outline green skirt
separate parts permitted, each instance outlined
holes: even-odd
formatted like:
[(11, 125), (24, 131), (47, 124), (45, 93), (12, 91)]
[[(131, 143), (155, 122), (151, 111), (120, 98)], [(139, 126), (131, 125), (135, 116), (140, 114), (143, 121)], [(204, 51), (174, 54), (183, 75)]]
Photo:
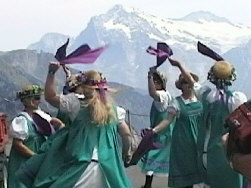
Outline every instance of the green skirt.
[(166, 147), (156, 150), (152, 150), (147, 153), (141, 160), (139, 163), (139, 165), (141, 168), (143, 172), (153, 171), (153, 174), (157, 175), (155, 176), (162, 175), (168, 175), (169, 169), (169, 161), (171, 142), (171, 134), (160, 134), (156, 140), (157, 141), (165, 146)]

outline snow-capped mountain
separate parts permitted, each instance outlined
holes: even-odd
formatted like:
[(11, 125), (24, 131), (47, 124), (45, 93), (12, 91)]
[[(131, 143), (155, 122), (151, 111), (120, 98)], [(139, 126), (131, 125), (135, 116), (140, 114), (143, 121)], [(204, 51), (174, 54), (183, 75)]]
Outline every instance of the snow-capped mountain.
[(186, 21), (192, 21), (196, 22), (201, 21), (206, 21), (223, 22), (232, 24), (231, 23), (228, 19), (225, 19), (227, 18), (217, 16), (207, 11), (199, 11), (197, 12), (193, 12), (189, 14), (182, 18), (181, 19), (181, 20)]
[[(180, 60), (186, 63), (187, 67), (200, 76), (202, 81), (206, 81), (206, 72), (212, 64), (206, 62), (213, 62), (213, 61), (199, 54), (196, 49), (196, 45), (198, 40), (204, 43), (221, 54), (226, 53), (230, 50), (246, 44), (251, 38), (251, 27), (238, 24), (234, 24), (224, 18), (218, 17), (208, 12), (203, 11), (192, 13), (180, 19), (163, 18), (157, 17), (135, 9), (124, 9), (121, 5), (117, 5), (106, 13), (92, 18), (87, 26), (75, 39), (70, 46), (71, 51), (84, 43), (88, 43), (92, 47), (97, 47), (106, 44), (110, 46), (101, 56), (95, 64), (86, 66), (78, 66), (79, 69), (93, 68), (101, 70), (110, 80), (131, 85), (140, 88), (146, 88), (147, 83), (146, 78), (147, 72), (149, 67), (155, 65), (155, 57), (150, 55), (145, 52), (146, 48), (150, 45), (155, 46), (157, 42), (165, 42), (171, 46), (176, 57)], [(175, 68), (170, 67), (167, 63), (161, 66), (161, 70), (167, 72), (170, 85), (173, 86), (173, 82), (177, 77), (178, 72)], [(58, 46), (54, 45), (54, 50), (49, 52), (54, 52)], [(230, 61), (233, 59), (226, 58)]]
[(57, 47), (62, 45), (68, 39), (66, 38), (71, 38), (71, 43), (75, 40), (69, 36), (57, 33), (48, 33), (44, 35), (38, 42), (31, 44), (26, 48), (29, 49), (34, 49), (38, 51), (38, 52), (42, 51), (45, 52), (49, 52), (54, 54), (56, 51)]
[(237, 74), (237, 79), (234, 83), (235, 88), (240, 90), (244, 91), (249, 94), (250, 97), (251, 93), (250, 83), (248, 80), (250, 79), (251, 67), (251, 41), (250, 39), (247, 43), (240, 46), (232, 49), (223, 55), (226, 59), (231, 60), (231, 62), (234, 62), (235, 67)]

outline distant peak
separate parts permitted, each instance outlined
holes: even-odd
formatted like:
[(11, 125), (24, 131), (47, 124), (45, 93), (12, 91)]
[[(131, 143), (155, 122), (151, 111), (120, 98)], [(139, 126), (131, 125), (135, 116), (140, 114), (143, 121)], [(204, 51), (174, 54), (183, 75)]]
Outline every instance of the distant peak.
[(223, 17), (216, 16), (216, 15), (208, 11), (196, 11), (198, 12), (193, 12), (189, 14), (182, 18), (181, 19), (181, 20), (190, 21), (195, 21), (204, 20), (208, 21), (223, 22), (232, 23), (229, 20)]
[(52, 33), (47, 33), (42, 36), (40, 40), (49, 40), (53, 38), (55, 39), (56, 38), (69, 38), (71, 37), (63, 34), (57, 33), (50, 32)]
[(134, 11), (134, 8), (124, 7), (124, 6), (120, 4), (116, 4), (118, 5), (112, 6), (114, 7), (110, 9), (109, 12), (110, 13), (114, 13), (125, 12), (129, 13)]

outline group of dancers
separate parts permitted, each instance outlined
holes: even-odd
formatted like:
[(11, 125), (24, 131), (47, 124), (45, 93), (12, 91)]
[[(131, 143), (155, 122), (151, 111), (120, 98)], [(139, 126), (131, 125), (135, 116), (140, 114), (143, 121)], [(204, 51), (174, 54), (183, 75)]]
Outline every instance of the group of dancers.
[[(16, 94), (23, 104), (24, 110), (15, 117), (10, 126), (10, 135), (14, 138), (10, 154), (8, 168), (8, 188), (82, 188), (86, 187), (109, 188), (129, 188), (133, 187), (125, 171), (124, 164), (129, 162), (133, 154), (131, 147), (132, 136), (129, 128), (125, 120), (125, 110), (114, 103), (110, 95), (110, 89), (107, 85), (107, 79), (99, 72), (92, 70), (70, 75), (67, 67), (63, 66), (64, 70), (68, 74), (64, 92), (59, 94), (56, 92), (55, 75), (61, 66), (59, 62), (50, 63), (44, 90), (38, 85), (28, 85)], [(154, 133), (154, 140), (162, 145), (161, 149), (152, 150), (146, 153), (141, 159), (138, 165), (147, 176), (143, 188), (148, 188), (152, 187), (153, 176), (161, 176), (167, 180), (168, 187), (183, 188), (190, 188), (200, 184), (206, 187), (217, 188), (243, 188), (244, 177), (232, 168), (226, 154), (225, 141), (227, 137), (228, 129), (225, 125), (225, 120), (230, 113), (240, 105), (247, 101), (247, 97), (242, 92), (232, 91), (229, 88), (236, 77), (234, 66), (225, 60), (216, 61), (208, 72), (207, 79), (212, 83), (213, 87), (199, 85), (199, 77), (185, 68), (184, 64), (168, 56), (168, 60), (172, 66), (178, 68), (180, 73), (175, 84), (176, 88), (181, 91), (181, 96), (173, 97), (166, 87), (167, 78), (154, 67), (150, 68), (147, 76), (149, 94), (153, 100), (150, 115), (150, 125), (149, 130)], [(43, 94), (47, 102), (58, 109), (58, 118), (51, 117), (40, 109), (39, 105)], [(39, 114), (48, 121), (51, 127), (48, 135), (39, 130), (34, 119), (34, 113)], [(122, 147), (119, 140), (117, 135), (121, 135)]]

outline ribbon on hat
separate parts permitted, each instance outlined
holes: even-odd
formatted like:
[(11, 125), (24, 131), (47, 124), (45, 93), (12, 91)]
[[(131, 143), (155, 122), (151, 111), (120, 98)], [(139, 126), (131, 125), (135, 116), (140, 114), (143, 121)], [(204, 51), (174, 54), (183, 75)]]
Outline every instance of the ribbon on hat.
[(157, 58), (157, 63), (156, 68), (163, 64), (166, 60), (166, 59), (172, 55), (173, 55), (173, 51), (172, 50), (167, 44), (163, 42), (159, 42), (158, 44), (157, 42), (157, 49), (151, 46), (148, 47), (146, 51), (148, 53), (152, 55), (155, 55)]
[(106, 95), (105, 90), (107, 90), (105, 83), (99, 83), (97, 84), (98, 88), (95, 89), (99, 91), (101, 101), (105, 101), (106, 99)]
[(70, 54), (66, 56), (66, 50), (69, 43), (69, 39), (67, 39), (66, 43), (59, 48), (57, 50), (55, 57), (61, 64), (77, 64), (75, 63), (85, 64), (94, 63), (96, 60), (101, 54), (108, 46), (105, 46), (94, 49), (91, 49), (88, 44), (84, 44), (75, 50)]
[(100, 99), (103, 101), (107, 100), (106, 99), (106, 95), (105, 90), (107, 90), (106, 83), (107, 83), (106, 78), (102, 77), (102, 75), (103, 74), (99, 73), (101, 78), (101, 80), (96, 80), (88, 79), (85, 73), (86, 72), (81, 72), (81, 74), (77, 76), (78, 81), (90, 87), (94, 88), (98, 91), (100, 95)]

